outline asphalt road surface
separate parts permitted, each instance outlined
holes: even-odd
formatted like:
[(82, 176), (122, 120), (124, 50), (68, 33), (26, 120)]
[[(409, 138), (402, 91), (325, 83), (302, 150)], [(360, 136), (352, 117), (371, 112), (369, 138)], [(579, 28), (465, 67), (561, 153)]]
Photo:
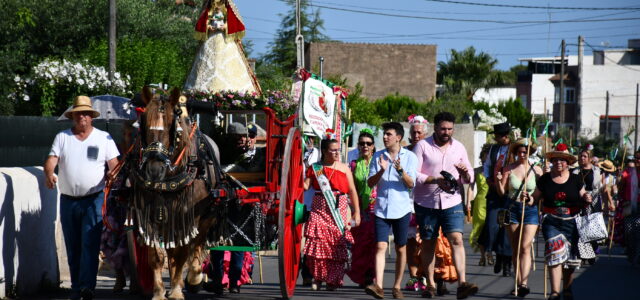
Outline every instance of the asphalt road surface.
[[(614, 247), (610, 256), (606, 254), (607, 249), (603, 247), (595, 265), (582, 266), (575, 274), (576, 278), (573, 289), (575, 299), (579, 300), (602, 299), (608, 300), (629, 299), (640, 299), (634, 285), (640, 285), (640, 267), (632, 267), (628, 262), (621, 249)], [(242, 286), (240, 294), (225, 294), (221, 297), (216, 297), (210, 293), (203, 291), (197, 294), (185, 294), (187, 299), (280, 299), (280, 295), (277, 256), (262, 256), (262, 284), (260, 278), (258, 258), (256, 256), (253, 277), (253, 284)], [(478, 267), (479, 253), (473, 253), (467, 245), (467, 280), (480, 286), (478, 294), (468, 299), (518, 299), (509, 295), (513, 287), (513, 277), (503, 277), (499, 274), (493, 274), (493, 266)], [(345, 286), (335, 291), (312, 291), (309, 287), (301, 287), (301, 278), (299, 278), (294, 299), (373, 299), (354, 283), (345, 275)], [(128, 288), (120, 295), (113, 294), (111, 290), (115, 280), (113, 274), (110, 270), (105, 269), (100, 271), (95, 299), (140, 299), (142, 297), (128, 294)], [(532, 292), (524, 299), (544, 299), (543, 292), (544, 283), (543, 272), (542, 244), (538, 243), (537, 247), (538, 251), (536, 258), (536, 270), (531, 272), (529, 283)], [(391, 300), (391, 286), (393, 282), (395, 257), (392, 252), (392, 256), (387, 258), (384, 281), (386, 298)], [(68, 299), (69, 293), (68, 289), (63, 288), (40, 296), (35, 299)], [(450, 294), (435, 299), (455, 299), (455, 292), (457, 284), (447, 284)], [(419, 292), (404, 291), (405, 299), (420, 298)], [(165, 275), (165, 284), (168, 288), (168, 275)], [(408, 272), (405, 271), (404, 283), (408, 278)], [(69, 282), (63, 282), (62, 287), (69, 286)], [(466, 225), (465, 232), (469, 232), (470, 226)], [(541, 241), (540, 235), (537, 241)]]

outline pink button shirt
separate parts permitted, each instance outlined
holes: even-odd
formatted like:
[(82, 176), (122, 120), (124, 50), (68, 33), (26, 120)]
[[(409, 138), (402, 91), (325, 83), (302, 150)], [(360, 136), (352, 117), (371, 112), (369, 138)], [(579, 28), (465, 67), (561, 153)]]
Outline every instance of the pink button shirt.
[[(433, 135), (417, 143), (413, 150), (417, 157), (418, 161), (418, 171), (416, 183), (414, 190), (414, 200), (418, 205), (429, 208), (447, 209), (461, 203), (462, 199), (460, 191), (463, 183), (468, 184), (469, 182), (462, 179), (454, 165), (462, 162), (467, 168), (470, 180), (474, 176), (473, 169), (469, 161), (467, 153), (462, 143), (452, 138), (448, 146), (441, 148), (434, 142)], [(460, 186), (453, 195), (443, 191), (435, 184), (423, 184), (429, 176), (439, 177), (442, 170), (449, 172), (458, 180)]]

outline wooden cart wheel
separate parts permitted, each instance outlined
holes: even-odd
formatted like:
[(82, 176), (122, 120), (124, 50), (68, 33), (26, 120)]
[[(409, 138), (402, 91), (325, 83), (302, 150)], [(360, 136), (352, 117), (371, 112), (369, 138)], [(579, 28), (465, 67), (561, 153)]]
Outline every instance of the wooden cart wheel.
[(303, 204), (303, 172), (302, 149), (302, 137), (299, 129), (294, 127), (289, 130), (284, 151), (283, 164), (282, 164), (279, 212), (279, 242), (278, 246), (279, 264), (279, 275), (281, 292), (283, 299), (289, 299), (293, 297), (298, 275), (301, 254), (302, 224), (297, 224), (296, 219), (296, 206)]
[(127, 237), (129, 254), (131, 279), (132, 284), (137, 284), (137, 287), (140, 294), (145, 296), (149, 296), (153, 294), (153, 272), (148, 263), (148, 247), (144, 245), (140, 245), (137, 241), (136, 235), (133, 229), (127, 229)]

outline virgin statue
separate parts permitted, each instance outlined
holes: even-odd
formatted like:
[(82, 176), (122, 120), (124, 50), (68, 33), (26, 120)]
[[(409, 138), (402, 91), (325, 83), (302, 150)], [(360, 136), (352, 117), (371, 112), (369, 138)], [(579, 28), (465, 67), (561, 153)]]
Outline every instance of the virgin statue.
[(202, 41), (198, 49), (192, 68), (184, 86), (184, 90), (190, 90), (204, 92), (230, 91), (261, 94), (261, 90), (256, 78), (246, 58), (241, 42), (245, 32), (245, 26), (234, 3), (230, 0), (208, 0), (204, 5), (203, 11), (195, 26), (195, 39)]

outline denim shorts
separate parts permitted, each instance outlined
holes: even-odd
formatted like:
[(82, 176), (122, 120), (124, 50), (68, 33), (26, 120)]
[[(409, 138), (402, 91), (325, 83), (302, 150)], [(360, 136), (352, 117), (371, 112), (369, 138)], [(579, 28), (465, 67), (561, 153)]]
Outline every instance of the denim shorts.
[(462, 202), (457, 205), (446, 209), (427, 208), (416, 204), (415, 207), (416, 218), (418, 223), (421, 239), (436, 239), (439, 235), (440, 226), (445, 234), (453, 232), (463, 232), (463, 224), (465, 215), (463, 209)]
[[(531, 206), (526, 205), (524, 212), (524, 225), (539, 225), (538, 209), (537, 205)], [(511, 201), (509, 206), (510, 216), (510, 224), (520, 224), (522, 217), (522, 207), (523, 203), (516, 201)]]
[(394, 239), (394, 243), (398, 246), (403, 246), (407, 244), (409, 223), (411, 215), (410, 211), (404, 216), (398, 219), (386, 219), (376, 216), (375, 220), (376, 242), (387, 242), (389, 241), (388, 237), (391, 229), (393, 231)]

